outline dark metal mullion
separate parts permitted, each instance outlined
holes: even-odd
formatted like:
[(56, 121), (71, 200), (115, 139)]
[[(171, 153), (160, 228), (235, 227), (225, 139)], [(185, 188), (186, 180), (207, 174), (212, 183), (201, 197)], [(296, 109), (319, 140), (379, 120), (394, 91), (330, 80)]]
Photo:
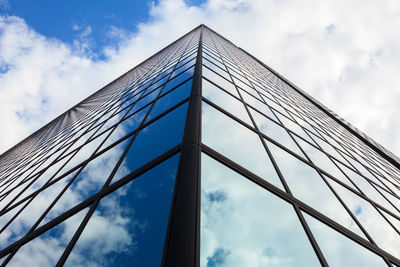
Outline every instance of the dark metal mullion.
[(200, 223), (200, 168), (201, 116), (201, 91), (202, 43), (202, 33), (201, 31), (198, 47), (190, 99), (188, 108), (181, 155), (175, 185), (173, 199), (170, 211), (167, 234), (165, 240), (162, 262), (161, 266), (184, 266), (199, 266), (199, 262), (200, 238), (199, 233)]
[[(92, 205), (90, 209), (81, 223), (70, 241), (64, 251), (57, 263), (56, 266), (61, 266), (64, 264), (79, 238), (97, 207), (102, 197), (97, 197)], [(126, 155), (130, 149), (139, 132), (138, 130), (135, 135), (133, 135), (127, 147), (105, 183), (102, 189), (107, 188), (111, 181), (113, 177)], [(147, 118), (151, 112), (154, 106), (157, 101), (153, 101), (153, 102), (148, 111), (146, 115), (143, 119), (139, 127), (141, 127), (145, 122)], [(165, 83), (161, 89), (156, 98), (160, 96), (167, 83)], [(168, 77), (169, 80), (173, 72), (171, 72)]]

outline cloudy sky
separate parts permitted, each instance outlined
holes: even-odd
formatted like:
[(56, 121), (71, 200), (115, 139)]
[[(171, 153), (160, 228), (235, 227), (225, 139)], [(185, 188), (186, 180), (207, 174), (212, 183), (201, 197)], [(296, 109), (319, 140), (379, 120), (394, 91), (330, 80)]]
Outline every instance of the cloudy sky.
[(400, 141), (397, 137), (400, 127), (400, 77), (397, 73), (400, 67), (400, 2), (396, 0), (363, 0), (345, 1), (313, 0), (303, 1), (281, 0), (214, 0), (200, 1), (196, 0), (118, 1), (118, 5), (111, 1), (67, 1), (55, 3), (43, 0), (34, 1), (0, 0), (0, 154), (81, 100), (201, 23), (205, 24), (257, 57), (381, 144), (396, 154), (400, 156)]

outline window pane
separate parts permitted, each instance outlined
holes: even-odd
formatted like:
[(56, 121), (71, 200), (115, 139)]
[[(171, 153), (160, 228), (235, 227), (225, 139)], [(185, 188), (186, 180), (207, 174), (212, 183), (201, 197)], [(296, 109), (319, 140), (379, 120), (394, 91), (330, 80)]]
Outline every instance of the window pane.
[(285, 127), (297, 134), (303, 138), (311, 143), (313, 143), (313, 141), (311, 139), (298, 124), (295, 123), (291, 120), (282, 115), (277, 112), (275, 112), (275, 113)]
[(264, 115), (271, 119), (275, 121), (277, 121), (274, 115), (268, 106), (263, 103), (250, 95), (243, 91), (241, 91), (241, 94), (245, 102), (255, 108)]
[(88, 208), (86, 208), (39, 236), (23, 246), (19, 250), (11, 260), (7, 266), (55, 266), (76, 230), (82, 221), (88, 210)]
[(303, 213), (305, 218), (325, 257), (329, 265), (338, 267), (349, 266), (360, 266), (365, 267), (382, 266), (386, 266), (386, 265), (382, 258), (361, 246), (324, 224), (305, 213)]
[(232, 83), (205, 67), (202, 68), (202, 73), (204, 77), (218, 85), (220, 87), (224, 89), (234, 95), (238, 97), (239, 97), (237, 91), (235, 87)]
[(268, 156), (258, 135), (252, 131), (205, 103), (202, 104), (202, 142), (240, 165), (278, 187), (283, 188), (281, 183)]
[(65, 266), (160, 266), (171, 203), (179, 157), (179, 153), (140, 176), (136, 178), (131, 182), (102, 199), (84, 230), (67, 261)]
[[(175, 70), (171, 77), (171, 78), (165, 86), (164, 90), (163, 88), (163, 93), (167, 92), (177, 86), (184, 81), (193, 76), (194, 67), (191, 68), (183, 72), (182, 73), (183, 69)], [(179, 75), (174, 77), (173, 77), (174, 75)]]
[(252, 125), (251, 121), (243, 104), (243, 103), (221, 90), (211, 83), (204, 79), (203, 78), (202, 84), (202, 88), (203, 96), (227, 111), (238, 118), (250, 125)]
[[(129, 142), (129, 138), (105, 152), (101, 155), (89, 162), (57, 202), (46, 216), (41, 224), (43, 224), (60, 215), (89, 197), (101, 190), (112, 171), (126, 148), (126, 147)], [(66, 186), (70, 179), (64, 179), (55, 184), (59, 186)]]
[(351, 217), (333, 193), (320, 176), (316, 170), (278, 147), (269, 142), (267, 144), (277, 164), (293, 195), (299, 199), (345, 227), (353, 231), (359, 235), (365, 238), (364, 235)]
[(223, 69), (220, 68), (206, 60), (202, 59), (204, 60), (202, 61), (204, 65), (211, 69), (225, 78), (229, 80), (230, 80), (230, 78), (229, 74), (225, 71), (223, 70), (226, 68), (222, 67)]
[(103, 149), (107, 147), (115, 142), (138, 128), (142, 122), (147, 113), (149, 109), (149, 105), (147, 107), (139, 111), (135, 114), (120, 123), (107, 139), (102, 146), (101, 149)]
[(139, 133), (113, 179), (114, 182), (121, 178), (153, 159), (175, 146), (181, 143), (182, 141), (188, 104), (186, 103), (180, 106), (143, 129)]
[(303, 154), (291, 137), (286, 130), (277, 124), (266, 117), (257, 112), (250, 108), (251, 114), (257, 125), (260, 131), (269, 137), (280, 143), (287, 148), (291, 150), (300, 156), (304, 158), (305, 158)]
[(346, 176), (340, 171), (338, 167), (334, 165), (334, 164), (328, 156), (316, 148), (304, 141), (299, 138), (295, 137), (295, 138), (299, 145), (300, 145), (316, 166), (322, 169), (336, 178), (347, 185), (355, 189), (354, 185), (350, 182)]
[(173, 106), (177, 104), (185, 99), (190, 96), (190, 92), (192, 83), (192, 80), (189, 80), (161, 98), (156, 102), (151, 112), (146, 120), (146, 121), (150, 121), (152, 119), (156, 117)]
[(370, 203), (331, 180), (330, 181), (334, 189), (344, 201), (356, 217), (361, 224), (371, 236), (377, 244), (379, 246), (383, 249), (397, 257), (400, 257), (400, 237), (398, 234), (377, 211)]
[(399, 212), (374, 188), (365, 178), (356, 173), (342, 165), (342, 170), (353, 180), (353, 181), (366, 196), (384, 207), (399, 216), (400, 216)]
[(266, 190), (209, 157), (203, 154), (201, 172), (201, 225), (200, 266), (310, 266), (319, 266), (319, 262), (298, 219), (292, 206)]

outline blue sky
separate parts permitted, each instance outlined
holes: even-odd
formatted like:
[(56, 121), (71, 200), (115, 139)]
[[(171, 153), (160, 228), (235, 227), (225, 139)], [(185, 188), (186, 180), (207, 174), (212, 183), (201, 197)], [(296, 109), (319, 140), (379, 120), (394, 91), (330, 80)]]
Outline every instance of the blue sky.
[[(16, 16), (23, 18), (29, 26), (39, 33), (47, 37), (55, 38), (63, 42), (70, 43), (81, 37), (82, 33), (90, 35), (89, 40), (91, 45), (90, 49), (95, 53), (97, 57), (101, 58), (102, 48), (107, 45), (111, 45), (115, 43), (115, 39), (111, 37), (109, 33), (114, 27), (124, 31), (135, 33), (138, 29), (138, 24), (150, 20), (149, 11), (152, 5), (157, 5), (157, 1), (151, 1), (147, 0), (139, 1), (130, 1), (128, 0), (114, 1), (103, 0), (99, 1), (91, 0), (85, 1), (73, 0), (69, 1), (65, 0), (61, 1), (41, 0), (36, 1), (18, 0), (11, 0), (5, 4), (1, 5), (1, 14)], [(202, 1), (198, 0), (190, 0), (186, 3), (194, 5), (200, 5)]]
[(54, 1), (0, 0), (0, 125), (9, 125), (0, 132), (0, 153), (4, 151), (66, 110), (198, 25), (204, 23), (257, 57), (361, 130), (398, 155), (400, 154), (400, 141), (396, 136), (400, 129), (400, 122), (397, 117), (400, 112), (400, 78), (398, 74), (400, 67), (400, 21), (398, 17), (400, 10), (400, 2), (396, 0), (381, 1), (375, 0), (336, 1), (332, 0), (291, 1), (259, 0), (204, 0), (117, 1)]

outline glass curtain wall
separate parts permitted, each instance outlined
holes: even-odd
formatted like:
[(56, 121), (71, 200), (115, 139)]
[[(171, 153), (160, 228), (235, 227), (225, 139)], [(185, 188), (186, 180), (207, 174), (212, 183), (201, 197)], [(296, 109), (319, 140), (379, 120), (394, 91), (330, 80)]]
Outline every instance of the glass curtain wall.
[(201, 25), (66, 112), (0, 156), (0, 264), (10, 266), (195, 266), (400, 266), (400, 176), (399, 159), (255, 58), (206, 26)]

